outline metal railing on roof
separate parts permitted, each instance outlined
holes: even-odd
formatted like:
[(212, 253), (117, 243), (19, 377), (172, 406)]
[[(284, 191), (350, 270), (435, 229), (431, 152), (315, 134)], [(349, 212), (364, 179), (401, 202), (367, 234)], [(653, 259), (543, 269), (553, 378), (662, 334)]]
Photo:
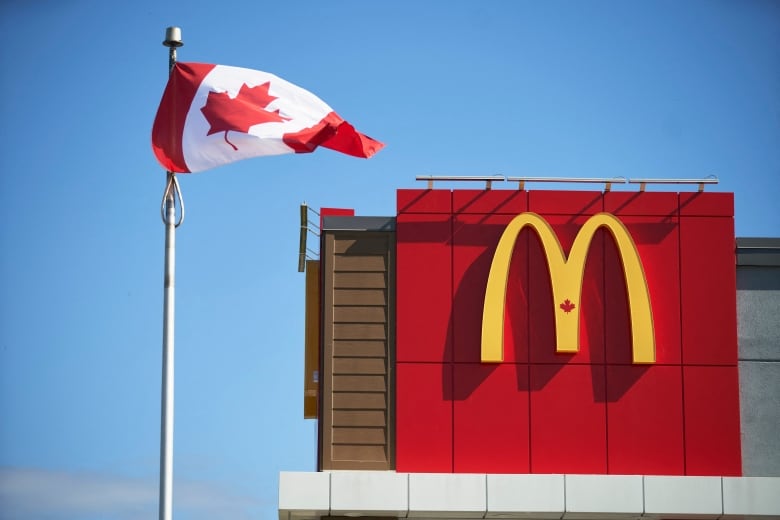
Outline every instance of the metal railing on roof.
[(604, 184), (604, 191), (609, 192), (613, 184), (617, 183), (622, 184), (626, 183), (626, 179), (623, 177), (601, 178), (585, 178), (563, 177), (509, 177), (507, 180), (511, 182), (518, 182), (518, 190), (525, 190), (525, 182), (542, 182), (565, 183), (579, 183)]
[(433, 189), (433, 183), (437, 181), (445, 181), (468, 182), (472, 181), (485, 182), (485, 189), (488, 190), (492, 189), (492, 182), (502, 182), (506, 180), (506, 177), (502, 175), (468, 176), (429, 175), (418, 175), (415, 180), (422, 181), (427, 181), (428, 185), (428, 189)]
[(507, 177), (503, 175), (498, 174), (494, 175), (461, 176), (441, 175), (416, 175), (416, 181), (427, 181), (427, 189), (433, 189), (435, 182), (451, 181), (456, 182), (485, 182), (485, 190), (491, 190), (494, 182), (518, 182), (518, 190), (525, 190), (526, 183), (580, 183), (603, 184), (605, 193), (611, 191), (613, 184), (639, 184), (639, 192), (645, 192), (647, 184), (683, 184), (698, 185), (698, 191), (703, 192), (705, 184), (716, 184), (720, 181), (714, 174), (704, 178), (666, 178), (662, 179), (638, 178), (627, 178), (620, 176), (606, 178), (554, 177), (526, 176), (519, 176)]
[(318, 212), (311, 208), (305, 202), (300, 205), (300, 228), (299, 249), (298, 272), (304, 272), (307, 259), (315, 260), (319, 258), (319, 253), (307, 247), (307, 241), (309, 232), (319, 238), (320, 235), (319, 224), (311, 222), (309, 218), (309, 212), (313, 213), (317, 217), (321, 216)]
[(644, 192), (647, 184), (698, 184), (698, 192), (704, 192), (704, 184), (716, 184), (720, 181), (714, 174), (701, 179), (678, 179), (680, 178), (662, 179), (634, 178), (627, 179), (630, 184), (640, 184), (640, 192)]

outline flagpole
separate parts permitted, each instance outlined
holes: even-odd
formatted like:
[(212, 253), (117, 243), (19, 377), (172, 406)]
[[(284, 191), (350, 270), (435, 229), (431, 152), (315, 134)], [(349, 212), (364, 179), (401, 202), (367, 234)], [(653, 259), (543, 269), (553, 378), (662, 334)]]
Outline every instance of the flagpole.
[[(172, 516), (173, 441), (174, 393), (174, 325), (175, 281), (175, 230), (183, 222), (184, 214), (183, 201), (177, 180), (174, 172), (168, 171), (165, 190), (161, 206), (161, 214), (165, 228), (164, 291), (162, 384), (161, 409), (160, 471), (159, 482), (159, 520), (171, 520)], [(169, 48), (169, 76), (176, 62), (176, 49), (183, 45), (180, 27), (167, 27), (164, 45)], [(176, 214), (176, 205), (178, 201), (180, 211), (178, 221)]]

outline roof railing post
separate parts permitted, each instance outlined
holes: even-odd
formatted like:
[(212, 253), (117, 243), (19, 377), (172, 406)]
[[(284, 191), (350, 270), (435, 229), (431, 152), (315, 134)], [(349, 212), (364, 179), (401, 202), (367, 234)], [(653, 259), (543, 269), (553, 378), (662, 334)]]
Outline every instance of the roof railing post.
[(485, 182), (485, 190), (492, 190), (492, 182), (503, 182), (507, 180), (505, 176), (501, 175), (471, 176), (449, 176), (427, 175), (419, 175), (415, 177), (417, 181), (427, 181), (427, 189), (433, 189), (433, 183), (436, 181), (470, 182)]
[(697, 185), (698, 192), (703, 192), (706, 184), (718, 184), (719, 180), (717, 176), (713, 175), (708, 176), (708, 177), (696, 179), (690, 178), (673, 178), (659, 179), (637, 178), (629, 178), (627, 183), (634, 184), (639, 184), (639, 192), (645, 192), (647, 184), (692, 184)]
[(626, 179), (623, 177), (601, 178), (582, 178), (560, 177), (508, 177), (507, 180), (511, 182), (518, 182), (518, 189), (522, 191), (525, 187), (525, 182), (539, 182), (562, 183), (581, 183), (604, 184), (604, 191), (607, 192), (611, 191), (612, 184), (617, 183), (622, 184), (626, 183)]

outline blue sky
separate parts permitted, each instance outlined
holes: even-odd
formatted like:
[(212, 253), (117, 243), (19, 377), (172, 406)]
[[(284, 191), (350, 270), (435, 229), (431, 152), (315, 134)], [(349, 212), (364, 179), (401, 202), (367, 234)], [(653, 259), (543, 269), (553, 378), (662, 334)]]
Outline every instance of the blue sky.
[(165, 178), (150, 149), (151, 124), (167, 78), (167, 49), (161, 45), (167, 25), (181, 25), (185, 44), (178, 59), (240, 66), (270, 71), (317, 94), (361, 131), (386, 143), (386, 148), (367, 161), (329, 151), (254, 159), (180, 178), (188, 215), (177, 235), (175, 475), (174, 504), (176, 519), (275, 518), (279, 470), (314, 470), (317, 426), (302, 418), (304, 276), (297, 273), (298, 205), (352, 207), (361, 215), (394, 215), (395, 189), (422, 186), (413, 179), (419, 174), (596, 177), (720, 177), (716, 191), (735, 192), (737, 236), (780, 236), (780, 4), (771, 1), (409, 2), (109, 2), (70, 0), (6, 0), (0, 3), (0, 323), (0, 519), (141, 519), (156, 515), (159, 441), (164, 232), (158, 211)]

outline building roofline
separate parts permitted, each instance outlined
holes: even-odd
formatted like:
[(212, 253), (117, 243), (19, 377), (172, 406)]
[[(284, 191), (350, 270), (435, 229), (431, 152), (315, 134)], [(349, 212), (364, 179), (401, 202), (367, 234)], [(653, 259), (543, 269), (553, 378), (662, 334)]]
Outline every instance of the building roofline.
[(780, 267), (780, 238), (760, 237), (737, 237), (736, 244), (737, 266), (743, 266)]
[(390, 232), (395, 231), (396, 223), (395, 217), (370, 216), (323, 216), (322, 231), (373, 231)]

